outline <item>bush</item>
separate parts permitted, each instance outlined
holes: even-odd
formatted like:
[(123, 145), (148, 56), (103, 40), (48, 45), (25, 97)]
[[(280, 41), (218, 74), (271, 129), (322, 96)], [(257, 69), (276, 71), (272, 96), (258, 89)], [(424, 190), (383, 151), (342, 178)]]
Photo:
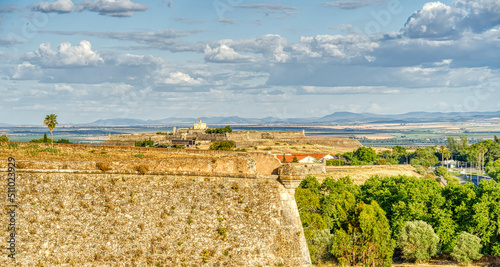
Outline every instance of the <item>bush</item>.
[(434, 229), (430, 225), (423, 221), (408, 221), (404, 225), (400, 236), (398, 242), (399, 247), (402, 248), (403, 258), (409, 261), (416, 262), (424, 262), (428, 261), (431, 257), (436, 255), (438, 251), (439, 237), (435, 234)]
[(210, 150), (230, 150), (235, 147), (235, 143), (232, 141), (223, 141), (219, 142), (216, 142), (210, 145)]
[(15, 143), (9, 143), (8, 146), (8, 148), (15, 149), (19, 147), (19, 145)]
[(111, 170), (111, 168), (108, 163), (102, 162), (97, 162), (96, 165), (97, 169), (102, 170), (100, 171), (105, 172)]
[(379, 158), (375, 163), (377, 165), (387, 165), (387, 160), (383, 158)]
[(314, 232), (314, 237), (308, 241), (308, 246), (310, 253), (312, 262), (315, 263), (321, 262), (332, 261), (333, 257), (330, 252), (333, 238), (333, 234), (330, 233), (330, 229), (325, 229)]
[(42, 150), (41, 151), (41, 152), (56, 153), (57, 153), (61, 150), (53, 148), (52, 148), (46, 148)]
[(435, 168), (435, 174), (439, 176), (441, 176), (445, 178), (449, 175), (448, 172), (447, 168), (444, 166), (440, 166)]
[(5, 135), (1, 135), (0, 138), (0, 142), (9, 142), (9, 140), (7, 136)]
[(423, 175), (423, 176), (427, 174), (427, 172), (425, 168), (423, 166), (419, 165), (417, 166), (415, 166), (415, 170), (418, 174)]
[(460, 263), (469, 264), (472, 260), (476, 260), (482, 257), (480, 251), (482, 247), (480, 238), (474, 235), (470, 234), (466, 232), (461, 232), (461, 234), (457, 237), (456, 244), (453, 249), (451, 255), (454, 259)]
[(148, 166), (147, 166), (143, 164), (142, 164), (140, 165), (139, 165), (135, 167), (136, 171), (140, 173), (141, 175), (145, 175), (149, 170)]
[(139, 158), (143, 158), (146, 157), (142, 154), (137, 154), (133, 157)]

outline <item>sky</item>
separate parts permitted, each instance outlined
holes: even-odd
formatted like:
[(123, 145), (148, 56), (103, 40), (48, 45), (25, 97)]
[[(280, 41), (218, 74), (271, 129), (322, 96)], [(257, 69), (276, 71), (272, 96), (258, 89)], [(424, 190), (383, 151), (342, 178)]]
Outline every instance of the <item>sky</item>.
[(55, 1), (1, 0), (0, 5), (0, 123), (41, 125), (46, 114), (57, 114), (59, 123), (86, 123), (101, 119), (117, 118), (160, 119), (171, 117), (190, 117), (237, 116), (249, 118), (277, 117), (283, 118), (321, 117), (338, 111), (398, 114), (415, 111), (443, 112), (500, 111), (500, 27), (500, 0), (464, 0), (433, 2), (415, 0), (263, 1), (235, 0), (59, 0)]

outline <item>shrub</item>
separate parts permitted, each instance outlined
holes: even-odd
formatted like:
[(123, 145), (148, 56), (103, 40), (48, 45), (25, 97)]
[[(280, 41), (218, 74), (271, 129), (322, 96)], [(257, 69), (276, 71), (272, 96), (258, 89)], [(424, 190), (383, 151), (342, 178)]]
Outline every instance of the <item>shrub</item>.
[(102, 170), (100, 171), (105, 172), (111, 170), (111, 167), (107, 164), (109, 163), (101, 162), (97, 162), (96, 165), (97, 169)]
[(443, 166), (439, 166), (435, 168), (435, 173), (436, 175), (441, 176), (445, 178), (449, 175), (448, 172), (447, 168)]
[(431, 257), (436, 255), (438, 251), (439, 237), (435, 234), (434, 229), (430, 225), (423, 221), (408, 221), (404, 225), (400, 236), (398, 242), (399, 247), (402, 249), (403, 258), (409, 261), (418, 262), (423, 262), (428, 261)]
[(470, 234), (466, 232), (461, 232), (459, 236), (457, 237), (456, 244), (453, 249), (451, 255), (454, 259), (460, 263), (469, 264), (472, 260), (476, 260), (482, 257), (480, 251), (482, 247), (480, 238), (474, 235)]
[(272, 148), (270, 147), (265, 147), (267, 148), (263, 148), (263, 150), (272, 150)]
[(141, 175), (145, 175), (149, 170), (148, 166), (147, 166), (143, 164), (142, 164), (140, 165), (139, 165), (135, 167), (136, 171), (140, 173)]
[(415, 170), (418, 174), (422, 175), (426, 175), (427, 172), (423, 166), (419, 165), (417, 166), (415, 166)]
[(221, 238), (222, 240), (223, 238), (223, 240), (227, 238), (227, 230), (225, 228), (219, 227), (217, 230), (218, 233)]
[(134, 157), (139, 158), (144, 158), (144, 155), (142, 154), (137, 154), (135, 155), (134, 156)]
[(375, 163), (377, 165), (387, 165), (387, 160), (383, 158), (379, 158)]
[(52, 148), (46, 148), (42, 150), (41, 151), (41, 152), (56, 153), (57, 153), (61, 150), (53, 148)]
[(15, 143), (9, 143), (8, 146), (8, 148), (14, 149), (19, 147), (19, 145)]
[(230, 150), (235, 147), (235, 143), (232, 141), (223, 141), (219, 142), (216, 142), (210, 145), (210, 150)]
[(9, 140), (7, 136), (5, 135), (1, 135), (0, 138), (0, 142), (9, 142)]
[(330, 233), (330, 229), (325, 229), (323, 230), (315, 231), (313, 238), (309, 240), (308, 244), (309, 252), (310, 250), (311, 259), (313, 263), (317, 263), (319, 261), (326, 262), (324, 261), (329, 261), (333, 260), (333, 256), (330, 254), (331, 246), (333, 238), (333, 234)]

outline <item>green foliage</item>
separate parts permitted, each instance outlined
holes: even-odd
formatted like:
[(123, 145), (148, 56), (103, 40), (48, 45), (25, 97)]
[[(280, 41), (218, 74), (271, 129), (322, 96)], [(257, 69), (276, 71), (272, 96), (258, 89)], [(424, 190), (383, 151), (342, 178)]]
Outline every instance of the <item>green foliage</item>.
[(8, 146), (9, 149), (15, 149), (19, 147), (19, 145), (15, 143), (9, 143)]
[(340, 264), (354, 266), (360, 263), (366, 266), (391, 266), (392, 260), (393, 250), (395, 246), (394, 241), (391, 236), (388, 220), (385, 216), (385, 212), (379, 206), (375, 200), (370, 204), (366, 204), (362, 202), (358, 203), (355, 208), (349, 211), (350, 214), (347, 220), (342, 222), (342, 228), (335, 229), (332, 243), (331, 252)]
[(428, 147), (424, 148), (417, 148), (415, 152), (410, 155), (411, 158), (410, 163), (413, 166), (421, 165), (425, 167), (430, 167), (436, 165), (439, 161), (436, 155), (435, 156), (436, 150), (432, 147)]
[(434, 173), (435, 171), (435, 174), (439, 176), (446, 177), (450, 174), (448, 174), (448, 169), (446, 167), (442, 166), (438, 166), (437, 168), (436, 166)]
[(46, 148), (42, 150), (41, 151), (41, 152), (56, 153), (57, 153), (61, 151), (58, 149), (52, 148), (48, 147), (50, 148)]
[(210, 150), (230, 150), (235, 147), (235, 143), (232, 141), (222, 141), (220, 142), (216, 142), (211, 144), (210, 146)]
[[(44, 134), (44, 138), (37, 139), (33, 139), (30, 141), (28, 142), (33, 143), (47, 143), (51, 142), (47, 138), (46, 134)], [(72, 144), (68, 139), (59, 139), (59, 140), (52, 142), (55, 143)]]
[(377, 158), (377, 155), (374, 149), (370, 147), (359, 147), (354, 153), (354, 157), (353, 162), (355, 158), (360, 164), (357, 165), (363, 165), (374, 162)]
[(308, 246), (311, 257), (313, 263), (333, 261), (333, 257), (331, 253), (330, 254), (333, 238), (333, 234), (331, 234), (329, 229), (325, 229), (323, 230), (314, 231), (312, 237), (308, 241)]
[(134, 157), (139, 158), (144, 158), (145, 157), (144, 154), (137, 154), (135, 155), (134, 156)]
[(398, 245), (402, 250), (403, 258), (409, 261), (416, 262), (427, 262), (432, 257), (436, 255), (438, 251), (439, 237), (435, 233), (433, 227), (421, 220), (417, 221), (409, 221), (405, 223), (398, 241)]
[(152, 139), (150, 137), (149, 140), (140, 141), (136, 141), (135, 144), (136, 147), (153, 147), (154, 145), (154, 141), (150, 140)]
[(48, 140), (47, 135), (45, 132), (42, 140), (43, 143), (48, 143)]
[(427, 172), (425, 168), (423, 166), (419, 165), (417, 166), (415, 166), (415, 170), (418, 174), (423, 175), (423, 176), (427, 174)]
[(340, 159), (337, 159), (333, 160), (327, 160), (326, 162), (326, 166), (344, 166), (348, 164), (344, 161), (346, 160)]
[(456, 245), (453, 249), (451, 255), (454, 259), (460, 263), (464, 264), (469, 264), (472, 260), (476, 260), (482, 257), (480, 253), (482, 246), (480, 243), (480, 238), (474, 235), (470, 234), (466, 232), (461, 232), (456, 241)]
[(9, 142), (9, 140), (7, 136), (5, 135), (1, 135), (0, 138), (0, 142)]
[[(422, 220), (428, 222), (432, 222), (431, 225), (436, 229), (442, 227), (446, 227), (446, 221), (437, 220), (438, 215), (447, 219), (446, 214), (441, 214), (441, 210), (446, 201), (442, 194), (442, 187), (435, 180), (418, 178), (410, 176), (387, 177), (381, 178), (375, 176), (366, 181), (362, 187), (362, 199), (367, 202), (371, 202), (373, 200), (377, 201), (386, 213), (389, 220), (394, 237), (398, 237), (405, 222), (413, 220)], [(447, 232), (444, 231), (441, 233), (446, 236)], [(440, 238), (449, 239), (446, 237), (440, 236)]]
[(498, 182), (500, 179), (500, 159), (498, 159), (493, 162), (489, 162), (485, 170), (486, 170), (487, 174), (491, 177), (496, 181)]
[(226, 133), (230, 133), (232, 132), (232, 128), (229, 126), (227, 126), (223, 128), (214, 128), (206, 129), (205, 133), (209, 134), (213, 134), (215, 133), (219, 134)]
[(292, 160), (292, 163), (298, 163), (298, 159), (296, 155), (295, 154)]

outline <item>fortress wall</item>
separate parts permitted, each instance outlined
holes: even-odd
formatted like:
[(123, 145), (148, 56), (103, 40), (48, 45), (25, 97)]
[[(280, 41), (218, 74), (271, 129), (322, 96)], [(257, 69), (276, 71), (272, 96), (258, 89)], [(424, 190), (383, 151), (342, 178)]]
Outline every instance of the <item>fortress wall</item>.
[(276, 175), (279, 167), (282, 165), (279, 159), (278, 160), (275, 156), (268, 153), (258, 152), (250, 152), (248, 153), (256, 163), (256, 168), (257, 172), (261, 175)]
[(335, 148), (351, 148), (355, 150), (360, 147), (362, 147), (362, 145), (358, 140), (345, 138), (306, 138), (308, 139), (296, 140), (298, 145), (299, 144), (308, 144), (306, 143), (321, 145), (327, 146), (331, 146)]
[(255, 140), (261, 139), (262, 137), (261, 133), (257, 131), (240, 131), (242, 132), (237, 131), (239, 132), (234, 132), (228, 133), (228, 139), (231, 140), (236, 141)]
[[(185, 177), (177, 176), (104, 174), (23, 173), (18, 171), (16, 203), (16, 225), (17, 229), (16, 242), (18, 253), (14, 262), (4, 252), (0, 256), (0, 266), (53, 266), (57, 265), (78, 266), (308, 266), (307, 248), (294, 199), (280, 183), (273, 179), (243, 179), (220, 177)], [(0, 234), (3, 240), (7, 240), (7, 227), (0, 227)], [(7, 222), (9, 214), (3, 212), (1, 222)], [(0, 183), (0, 189), (6, 193), (6, 183)], [(2, 198), (2, 205), (6, 206), (6, 198)], [(0, 172), (0, 176), (6, 177), (8, 173)]]
[(262, 132), (262, 139), (271, 139), (279, 141), (285, 141), (291, 139), (300, 139), (305, 138), (305, 135), (301, 132)]
[[(212, 173), (232, 175), (236, 174), (238, 175), (251, 176), (255, 177), (258, 173), (256, 163), (251, 156), (241, 153), (239, 154), (226, 155), (218, 157), (205, 157), (187, 156), (171, 157), (163, 159), (145, 159), (110, 161), (103, 160), (98, 162), (106, 163), (110, 167), (112, 171), (119, 172), (124, 172), (135, 171), (136, 167), (140, 165), (146, 166), (150, 172), (173, 173), (179, 173), (188, 172), (209, 175)], [(77, 161), (73, 162), (63, 161), (19, 161), (23, 169), (54, 170), (60, 169), (83, 170), (98, 170), (95, 161)], [(260, 165), (266, 164), (263, 162), (259, 162)]]

